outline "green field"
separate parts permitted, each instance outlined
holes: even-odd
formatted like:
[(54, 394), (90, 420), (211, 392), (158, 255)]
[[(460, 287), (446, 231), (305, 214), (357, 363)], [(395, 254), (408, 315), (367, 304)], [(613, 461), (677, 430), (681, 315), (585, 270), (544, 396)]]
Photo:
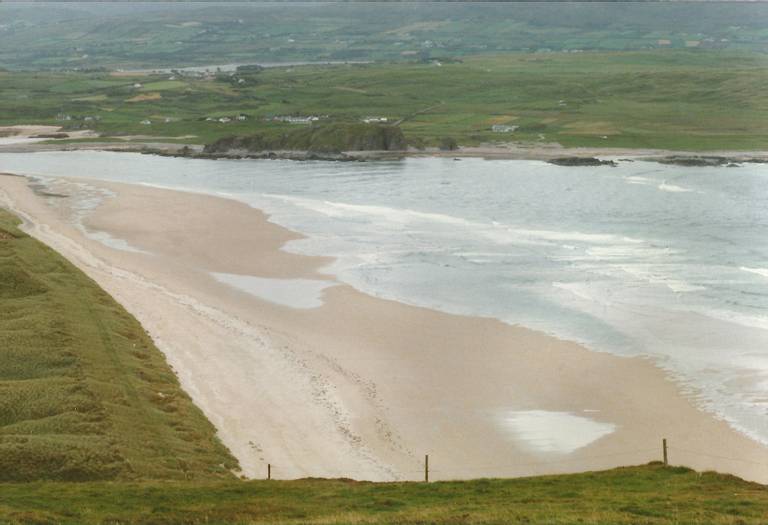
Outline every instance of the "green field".
[(590, 473), (505, 480), (487, 479), (462, 482), (414, 483), (373, 483), (338, 480), (260, 481), (219, 483), (175, 482), (53, 484), (43, 483), (0, 485), (0, 524), (40, 524), (75, 525), (104, 524), (142, 525), (203, 524), (407, 524), (412, 525), (443, 524), (588, 524), (763, 525), (768, 515), (768, 488), (745, 482), (731, 476), (709, 473), (700, 474), (684, 468), (650, 465)]
[[(138, 322), (85, 275), (52, 250), (20, 231), (15, 217), (0, 209), (0, 482), (43, 480), (74, 481), (158, 479), (232, 479), (236, 462), (215, 436), (214, 428), (185, 394), (167, 363)], [(1, 510), (6, 490), (0, 489)]]
[[(704, 150), (726, 149), (763, 150), (768, 149), (768, 72), (766, 55), (717, 51), (657, 51), (653, 52), (514, 54), (465, 58), (463, 62), (399, 63), (281, 68), (203, 79), (170, 74), (128, 77), (99, 73), (0, 73), (0, 124), (60, 124), (69, 129), (91, 128), (107, 136), (150, 135), (177, 142), (208, 143), (225, 136), (283, 132), (310, 124), (290, 124), (268, 120), (274, 116), (297, 115), (328, 116), (321, 121), (356, 122), (367, 116), (387, 117), (390, 123), (398, 122), (411, 146), (435, 146), (445, 137), (453, 137), (462, 145), (500, 142), (557, 143), (567, 146), (626, 147)], [(205, 118), (234, 117), (244, 113), (248, 120), (223, 123)], [(518, 126), (513, 133), (493, 133), (493, 124)]]

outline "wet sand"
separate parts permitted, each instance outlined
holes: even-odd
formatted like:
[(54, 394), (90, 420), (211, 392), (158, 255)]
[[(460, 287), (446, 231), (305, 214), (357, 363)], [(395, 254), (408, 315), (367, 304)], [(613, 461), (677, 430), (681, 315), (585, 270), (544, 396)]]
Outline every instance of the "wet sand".
[[(148, 330), (179, 376), (184, 387), (217, 427), (221, 438), (240, 461), (245, 476), (263, 477), (270, 462), (276, 478), (319, 476), (380, 480), (422, 478), (424, 454), (430, 454), (431, 479), (513, 476), (593, 470), (661, 459), (661, 438), (669, 438), (671, 463), (734, 473), (747, 479), (768, 482), (768, 449), (697, 408), (694, 394), (686, 393), (649, 360), (602, 354), (534, 331), (488, 319), (451, 315), (372, 297), (337, 282), (322, 270), (331, 260), (287, 253), (280, 248), (299, 235), (271, 223), (261, 211), (224, 198), (139, 186), (90, 181), (59, 181), (48, 190), (63, 197), (37, 195), (23, 177), (0, 177), (0, 203), (21, 215), (28, 231), (66, 256), (122, 303)], [(102, 204), (86, 214), (74, 210), (83, 195), (103, 194)]]

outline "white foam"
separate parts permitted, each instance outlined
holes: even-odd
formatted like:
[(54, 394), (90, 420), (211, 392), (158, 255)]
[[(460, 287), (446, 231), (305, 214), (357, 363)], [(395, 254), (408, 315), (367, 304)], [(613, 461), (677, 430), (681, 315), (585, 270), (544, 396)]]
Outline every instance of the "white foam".
[(303, 279), (283, 279), (265, 278), (247, 275), (220, 273), (212, 273), (213, 277), (218, 281), (270, 302), (298, 309), (309, 309), (323, 306), (322, 292), (327, 288), (337, 285), (337, 283), (330, 281)]
[(631, 184), (646, 185), (650, 185), (655, 183), (655, 181), (646, 177), (638, 176), (628, 176), (623, 178), (627, 183)]
[(334, 218), (373, 217), (394, 225), (401, 225), (419, 222), (424, 222), (461, 227), (483, 238), (502, 244), (545, 245), (566, 242), (577, 242), (591, 244), (607, 244), (618, 243), (641, 244), (644, 240), (619, 235), (599, 233), (587, 233), (576, 231), (562, 231), (520, 228), (494, 221), (488, 223), (473, 221), (460, 217), (437, 213), (425, 212), (404, 208), (402, 209), (376, 205), (362, 205), (318, 200), (284, 195), (264, 194), (265, 197), (278, 199), (309, 210)]
[(85, 236), (102, 244), (110, 248), (122, 251), (136, 253), (147, 254), (151, 254), (151, 253), (133, 246), (125, 240), (120, 238), (116, 238), (107, 232), (90, 230), (84, 227), (79, 228)]
[(595, 421), (587, 417), (574, 415), (570, 413), (539, 410), (515, 411), (505, 414), (501, 419), (502, 425), (528, 448), (536, 452), (546, 453), (569, 454), (594, 442), (601, 438), (614, 432), (618, 428), (614, 424)]
[(666, 273), (669, 271), (668, 265), (636, 264), (627, 264), (620, 267), (624, 272), (635, 277), (651, 284), (665, 286), (675, 293), (682, 293), (706, 290), (706, 287), (689, 283), (682, 280), (669, 277)]
[(666, 181), (661, 183), (658, 187), (659, 190), (669, 192), (675, 193), (692, 192), (693, 190), (691, 189), (672, 184), (667, 184)]
[(768, 269), (762, 268), (758, 268), (740, 267), (740, 270), (758, 275), (768, 278)]

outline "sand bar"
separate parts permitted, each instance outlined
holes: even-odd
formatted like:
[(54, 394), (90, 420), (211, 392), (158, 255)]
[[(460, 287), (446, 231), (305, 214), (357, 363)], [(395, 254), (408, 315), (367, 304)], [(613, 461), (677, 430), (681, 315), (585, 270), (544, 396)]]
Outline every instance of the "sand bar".
[[(424, 454), (429, 454), (435, 480), (581, 471), (648, 462), (661, 457), (661, 438), (669, 438), (671, 462), (734, 473), (747, 479), (768, 482), (768, 449), (704, 412), (650, 361), (593, 352), (576, 344), (489, 319), (451, 315), (367, 296), (321, 272), (330, 260), (281, 252), (284, 243), (301, 236), (268, 222), (266, 215), (244, 204), (222, 198), (142, 186), (63, 179), (50, 187), (52, 197), (35, 193), (25, 178), (4, 176), (0, 178), (0, 203), (25, 218), (27, 230), (77, 264), (136, 316), (163, 350), (187, 391), (218, 428), (221, 438), (239, 459), (245, 476), (262, 477), (271, 462), (275, 477), (336, 476), (376, 480), (421, 479)], [(216, 279), (216, 275), (250, 276), (258, 279), (328, 281), (309, 308), (286, 305)], [(108, 190), (101, 204), (83, 219), (83, 229), (72, 222), (80, 192), (95, 188)], [(120, 243), (100, 243), (99, 231), (137, 250), (119, 250)]]

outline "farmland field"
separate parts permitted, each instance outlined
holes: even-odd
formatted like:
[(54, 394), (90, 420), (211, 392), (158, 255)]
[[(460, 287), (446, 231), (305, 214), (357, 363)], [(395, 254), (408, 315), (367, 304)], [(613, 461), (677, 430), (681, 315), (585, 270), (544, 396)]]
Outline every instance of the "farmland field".
[[(703, 150), (759, 150), (768, 146), (768, 96), (763, 88), (768, 82), (765, 55), (751, 53), (678, 51), (655, 52), (514, 54), (468, 57), (459, 62), (447, 61), (289, 67), (202, 76), (169, 73), (133, 76), (78, 72), (0, 73), (0, 124), (57, 124), (69, 129), (90, 128), (107, 137), (151, 136), (172, 142), (207, 143), (224, 136), (282, 132), (299, 125), (271, 120), (277, 115), (320, 116), (321, 121), (357, 121), (366, 117), (386, 117), (389, 123), (399, 123), (412, 147), (434, 146), (447, 136), (464, 145), (500, 142), (557, 143), (567, 146), (625, 147)], [(494, 133), (490, 128), (495, 124), (514, 126), (514, 132)], [(217, 121), (226, 116), (231, 122)]]

